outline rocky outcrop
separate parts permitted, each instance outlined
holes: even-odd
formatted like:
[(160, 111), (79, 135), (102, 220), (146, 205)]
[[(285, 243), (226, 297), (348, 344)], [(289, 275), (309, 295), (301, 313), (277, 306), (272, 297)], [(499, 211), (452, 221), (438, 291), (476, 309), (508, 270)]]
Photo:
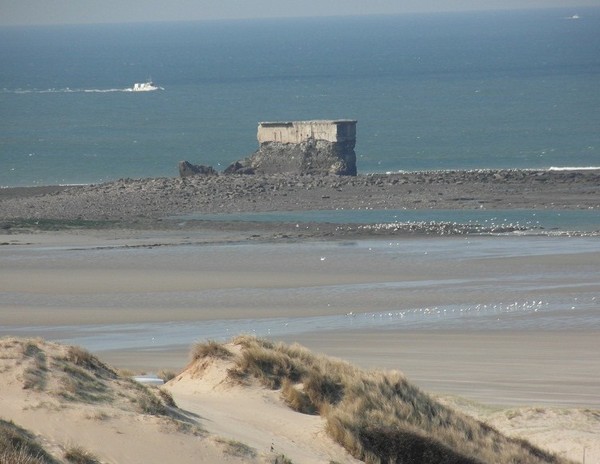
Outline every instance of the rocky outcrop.
[(162, 226), (165, 217), (187, 213), (253, 212), (266, 211), (342, 210), (483, 209), (495, 210), (512, 209), (559, 209), (600, 211), (600, 170), (564, 171), (534, 170), (474, 170), (458, 171), (404, 172), (392, 174), (374, 174), (351, 176), (295, 175), (296, 174), (194, 176), (186, 178), (124, 179), (103, 184), (64, 187), (54, 186), (33, 189), (11, 188), (0, 189), (0, 231), (13, 229), (16, 224), (29, 224), (38, 227), (53, 227), (53, 221), (66, 220), (67, 227), (76, 226), (83, 221), (131, 221), (132, 225), (140, 221), (153, 220), (156, 227)]
[(203, 176), (211, 176), (218, 175), (218, 173), (215, 169), (210, 166), (200, 165), (195, 165), (187, 161), (181, 161), (178, 165), (180, 177)]
[(333, 175), (356, 176), (356, 156), (354, 150), (356, 139), (356, 120), (323, 120), (268, 122), (259, 123), (257, 134), (259, 149), (249, 157), (231, 164), (224, 172), (230, 174), (267, 174)]
[(282, 173), (305, 174), (327, 174), (353, 176), (357, 175), (356, 162), (356, 156), (354, 150), (354, 142), (333, 142), (312, 139), (302, 143), (289, 143), (269, 142), (261, 144), (260, 148), (252, 155), (229, 166), (224, 172), (228, 173), (249, 174), (275, 174)]
[(224, 171), (224, 174), (256, 174), (254, 169), (249, 162), (248, 159), (240, 161), (237, 161), (228, 166)]

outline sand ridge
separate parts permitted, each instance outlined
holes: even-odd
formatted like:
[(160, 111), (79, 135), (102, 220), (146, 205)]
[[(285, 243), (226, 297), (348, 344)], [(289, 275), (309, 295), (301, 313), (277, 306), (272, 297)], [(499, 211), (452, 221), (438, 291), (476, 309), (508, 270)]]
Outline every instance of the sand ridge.
[[(238, 440), (264, 453), (272, 453), (285, 455), (294, 462), (310, 463), (337, 462), (360, 462), (350, 457), (347, 452), (326, 435), (324, 428), (324, 420), (318, 416), (296, 413), (283, 403), (278, 390), (267, 390), (256, 383), (243, 385), (230, 379), (227, 371), (233, 367), (233, 361), (206, 358), (192, 364), (180, 374), (168, 382), (165, 388), (172, 393), (181, 407), (204, 418), (206, 428), (208, 432), (234, 440)], [(229, 343), (226, 348), (235, 353), (240, 353), (239, 347)]]
[[(139, 396), (148, 389), (115, 374), (107, 367), (107, 376), (96, 376), (94, 385), (79, 386), (78, 398), (70, 396), (69, 379), (86, 377), (94, 372), (68, 361), (70, 347), (42, 341), (43, 340), (0, 339), (0, 419), (10, 421), (32, 432), (45, 449), (61, 461), (65, 451), (75, 446), (83, 448), (104, 463), (134, 463), (171, 462), (175, 454), (179, 463), (270, 463), (287, 452), (297, 457), (294, 462), (329, 462), (331, 456), (340, 462), (356, 462), (323, 434), (318, 419), (298, 414), (285, 407), (275, 394), (270, 395), (257, 388), (214, 388), (227, 366), (212, 366), (212, 374), (201, 379), (196, 375), (182, 374), (170, 389), (178, 406), (165, 415), (139, 411)], [(95, 390), (101, 391), (106, 398), (92, 398)], [(287, 433), (280, 431), (285, 425)]]
[[(240, 383), (231, 379), (232, 361), (205, 358), (191, 363), (162, 388), (169, 392), (176, 405), (165, 415), (140, 411), (140, 395), (150, 394), (159, 397), (156, 387), (142, 387), (78, 348), (37, 340), (0, 338), (0, 419), (11, 421), (33, 433), (35, 439), (60, 462), (65, 451), (76, 446), (90, 453), (103, 463), (130, 463), (169, 462), (175, 453), (181, 463), (209, 462), (272, 463), (282, 457), (301, 463), (358, 462), (325, 434), (323, 418), (295, 412), (283, 403), (280, 391), (267, 389), (252, 381)], [(482, 421), (513, 437), (524, 438), (563, 457), (578, 461), (585, 449), (588, 462), (595, 462), (600, 456), (600, 443), (597, 439), (600, 422), (600, 413), (590, 410), (546, 408), (493, 408), (455, 397), (440, 397), (442, 402)], [(233, 353), (240, 353), (239, 345), (225, 345)]]

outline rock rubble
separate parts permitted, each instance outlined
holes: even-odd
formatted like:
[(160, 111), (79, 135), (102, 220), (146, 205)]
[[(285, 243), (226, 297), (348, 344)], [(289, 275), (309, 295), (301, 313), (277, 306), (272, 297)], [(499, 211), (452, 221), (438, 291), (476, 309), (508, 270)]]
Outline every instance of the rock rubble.
[(581, 209), (600, 208), (600, 171), (477, 170), (469, 171), (436, 171), (349, 176), (277, 174), (269, 175), (214, 175), (179, 178), (123, 179), (112, 182), (87, 186), (38, 188), (32, 193), (27, 189), (0, 189), (0, 220), (27, 219), (103, 220), (133, 222), (141, 220), (158, 221), (166, 217), (190, 213), (248, 212), (269, 211), (355, 209), (471, 209), (478, 208), (497, 209), (530, 208)]

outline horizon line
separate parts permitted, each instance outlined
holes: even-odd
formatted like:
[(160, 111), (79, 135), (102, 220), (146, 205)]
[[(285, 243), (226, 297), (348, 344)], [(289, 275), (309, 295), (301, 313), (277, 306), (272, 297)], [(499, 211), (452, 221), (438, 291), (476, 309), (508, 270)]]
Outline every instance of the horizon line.
[(120, 25), (167, 24), (178, 24), (208, 22), (212, 23), (221, 22), (243, 22), (266, 21), (325, 19), (375, 18), (380, 17), (419, 16), (452, 15), (471, 13), (497, 13), (547, 11), (553, 10), (560, 11), (570, 10), (577, 14), (577, 10), (585, 10), (600, 9), (600, 5), (596, 6), (585, 5), (573, 6), (522, 7), (479, 9), (444, 10), (434, 11), (414, 11), (387, 13), (357, 14), (336, 14), (285, 16), (239, 17), (217, 17), (211, 18), (154, 20), (150, 19), (139, 20), (133, 19), (121, 21), (105, 21), (53, 22), (9, 23), (0, 23), (0, 28), (7, 28), (57, 26), (87, 26)]

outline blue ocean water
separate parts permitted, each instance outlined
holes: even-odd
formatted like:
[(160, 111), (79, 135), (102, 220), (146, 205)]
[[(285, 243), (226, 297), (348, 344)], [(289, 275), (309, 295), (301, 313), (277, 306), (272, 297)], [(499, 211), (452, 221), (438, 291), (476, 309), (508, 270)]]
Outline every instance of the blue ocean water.
[[(553, 166), (600, 166), (600, 8), (525, 11), (304, 19), (0, 28), (0, 186), (17, 186), (98, 182), (126, 177), (176, 176), (178, 161), (185, 159), (222, 168), (256, 150), (256, 123), (267, 120), (354, 118), (358, 120), (357, 152), (359, 173), (405, 170), (491, 168), (547, 168)], [(166, 90), (147, 93), (125, 92), (136, 82), (145, 81), (149, 76)]]

